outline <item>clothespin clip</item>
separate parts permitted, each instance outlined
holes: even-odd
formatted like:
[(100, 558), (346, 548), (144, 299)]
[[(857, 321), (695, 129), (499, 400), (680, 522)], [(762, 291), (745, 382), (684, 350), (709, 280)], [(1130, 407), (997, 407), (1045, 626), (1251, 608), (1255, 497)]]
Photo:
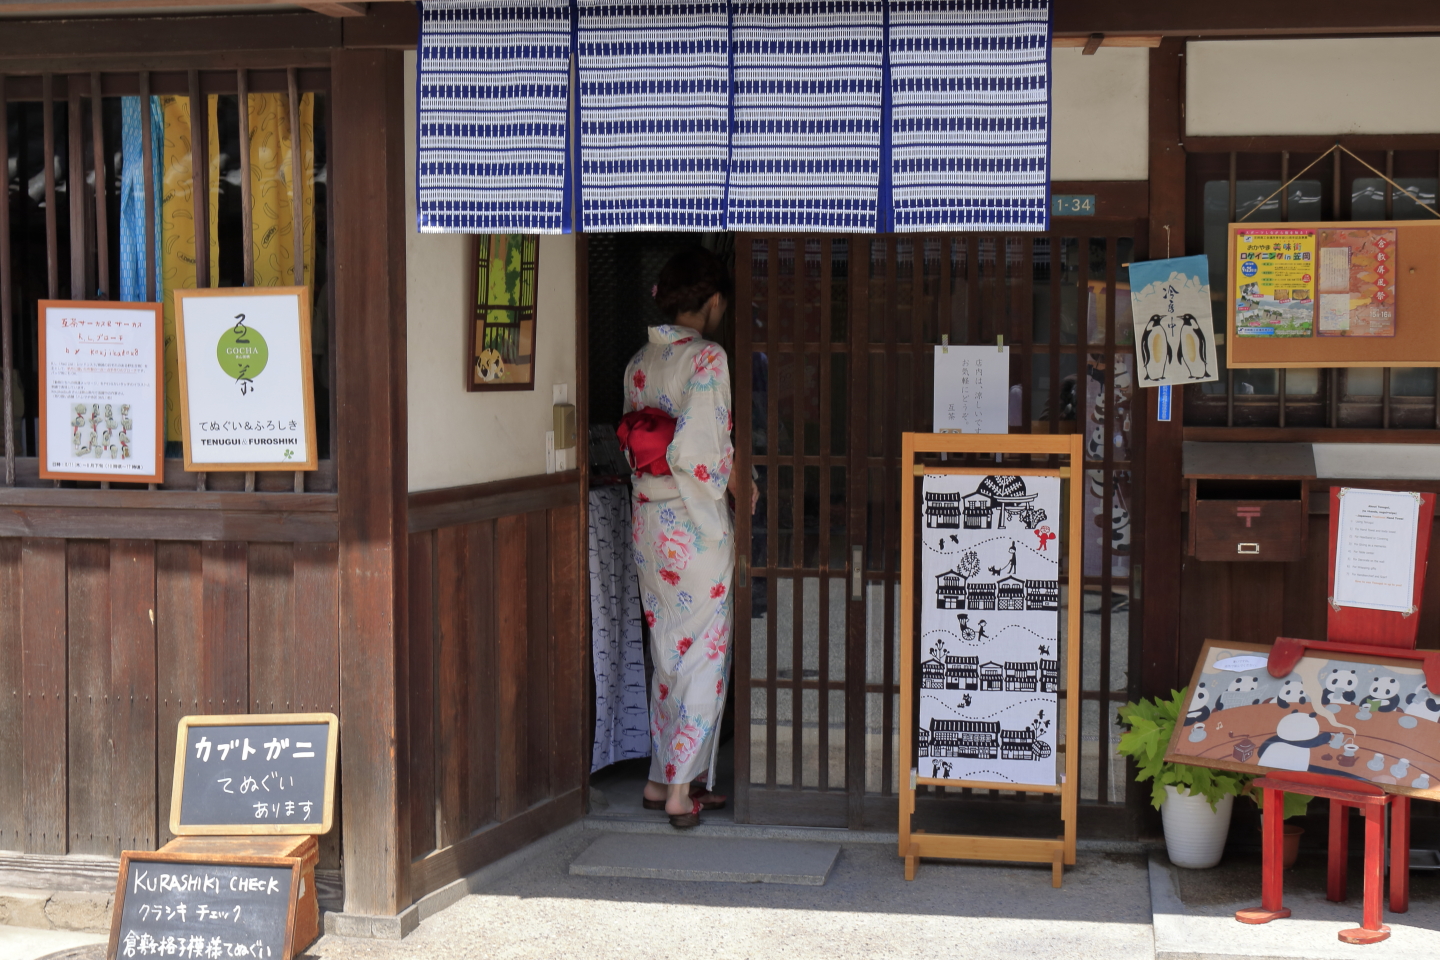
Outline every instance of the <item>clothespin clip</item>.
[(996, 340), (997, 352), (1003, 353), (1004, 345), (1004, 340), (1003, 335), (997, 335)]
[(943, 353), (948, 355), (949, 337), (948, 333), (941, 336), (942, 352)]

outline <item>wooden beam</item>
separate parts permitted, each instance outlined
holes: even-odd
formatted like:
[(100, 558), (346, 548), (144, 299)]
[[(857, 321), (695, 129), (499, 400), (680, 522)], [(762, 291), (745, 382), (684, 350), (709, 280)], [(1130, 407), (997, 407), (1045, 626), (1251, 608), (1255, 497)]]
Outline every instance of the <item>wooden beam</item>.
[[(1158, 389), (1144, 389), (1143, 455), (1144, 473), (1137, 487), (1142, 496), (1144, 522), (1136, 580), (1142, 596), (1142, 695), (1164, 695), (1179, 685), (1180, 603), (1182, 548), (1181, 510), (1183, 502), (1180, 479), (1184, 387), (1173, 388), (1172, 420), (1168, 422), (1157, 421)], [(1184, 42), (1169, 38), (1150, 54), (1149, 122), (1150, 136), (1150, 178), (1148, 259), (1185, 255), (1186, 158), (1181, 142)]]
[[(1052, 41), (1052, 46), (1056, 48), (1084, 48), (1084, 52), (1092, 54), (1101, 46), (1116, 48), (1151, 48), (1159, 46), (1162, 39), (1159, 35), (1137, 36), (1115, 36), (1099, 33), (1086, 36), (1055, 36)], [(1090, 47), (1093, 42), (1094, 48)]]
[(399, 658), (406, 655), (408, 569), (407, 565), (406, 298), (404, 155), (403, 54), (388, 50), (336, 51), (332, 57), (332, 191), (338, 417), (336, 451), (339, 506), (341, 724), (346, 913), (393, 916), (411, 903), (409, 781), (406, 775), (408, 734), (404, 716)]
[(298, 2), (296, 5), (313, 12), (332, 17), (364, 17), (368, 11), (368, 3), (360, 2), (324, 2), (324, 0), (311, 0), (311, 2)]
[[(88, 56), (155, 56), (171, 54), (224, 53), (228, 51), (301, 50), (340, 46), (342, 33), (340, 21), (314, 13), (259, 13), (243, 15), (209, 16), (185, 16), (6, 21), (0, 32), (0, 59)], [(12, 13), (12, 7), (0, 0), (0, 16)], [(207, 69), (222, 69), (219, 65), (207, 62)], [(150, 9), (158, 5), (146, 0), (144, 6)]]
[(1093, 33), (1085, 42), (1082, 49), (1082, 55), (1094, 55), (1104, 41), (1104, 34), (1098, 33)]
[(1054, 34), (1058, 37), (1086, 37), (1095, 32), (1105, 33), (1107, 40), (1121, 35), (1159, 35), (1169, 37), (1287, 35), (1408, 33), (1440, 31), (1440, 6), (1429, 0), (1373, 0), (1361, 5), (1348, 0), (1303, 0), (1264, 5), (1248, 0), (1208, 0), (1204, 4), (1186, 0), (1069, 0), (1054, 5)]

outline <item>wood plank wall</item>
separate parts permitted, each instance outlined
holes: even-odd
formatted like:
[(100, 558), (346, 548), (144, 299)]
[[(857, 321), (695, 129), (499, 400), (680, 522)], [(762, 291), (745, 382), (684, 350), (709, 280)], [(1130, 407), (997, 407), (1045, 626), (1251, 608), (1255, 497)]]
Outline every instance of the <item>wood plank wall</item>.
[[(106, 540), (0, 537), (0, 673), (7, 681), (0, 695), (0, 848), (40, 854), (118, 855), (122, 849), (153, 849), (170, 839), (168, 825), (177, 721), (187, 714), (339, 711), (338, 573), (337, 544)], [(338, 866), (339, 830), (322, 839), (322, 866)]]
[(584, 574), (586, 564), (578, 473), (571, 472), (410, 496), (408, 690), (410, 837), (413, 854), (411, 893), (416, 899), (579, 817), (586, 736)]

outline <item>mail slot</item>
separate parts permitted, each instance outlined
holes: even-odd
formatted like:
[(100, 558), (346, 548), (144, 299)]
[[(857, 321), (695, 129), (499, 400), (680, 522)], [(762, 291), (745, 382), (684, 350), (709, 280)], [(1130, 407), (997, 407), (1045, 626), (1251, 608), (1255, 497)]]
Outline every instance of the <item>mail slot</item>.
[(1305, 506), (1303, 481), (1279, 480), (1192, 480), (1189, 525), (1189, 552), (1201, 561), (1276, 562), (1301, 560), (1306, 554), (1308, 522)]

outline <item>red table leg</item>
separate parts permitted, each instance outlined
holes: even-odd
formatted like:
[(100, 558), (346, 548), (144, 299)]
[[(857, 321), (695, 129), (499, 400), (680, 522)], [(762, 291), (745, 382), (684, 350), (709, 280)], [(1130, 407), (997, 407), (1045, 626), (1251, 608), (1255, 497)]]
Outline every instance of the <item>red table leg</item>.
[(1283, 906), (1283, 820), (1284, 790), (1264, 787), (1263, 831), (1262, 904), (1261, 908), (1248, 908), (1237, 911), (1236, 918), (1240, 923), (1261, 924), (1291, 916), (1291, 911)]
[(1409, 883), (1409, 855), (1411, 798), (1407, 796), (1395, 796), (1391, 803), (1390, 905), (1390, 911), (1396, 913), (1408, 913)]
[(1362, 927), (1342, 930), (1338, 936), (1342, 942), (1361, 944), (1379, 942), (1390, 937), (1390, 928), (1382, 923), (1382, 899), (1384, 852), (1384, 825), (1385, 803), (1369, 803), (1364, 806), (1366, 822), (1364, 900)]
[(1348, 837), (1348, 827), (1349, 823), (1348, 806), (1342, 801), (1331, 798), (1330, 803), (1327, 886), (1327, 899), (1334, 902), (1341, 902), (1347, 899)]

